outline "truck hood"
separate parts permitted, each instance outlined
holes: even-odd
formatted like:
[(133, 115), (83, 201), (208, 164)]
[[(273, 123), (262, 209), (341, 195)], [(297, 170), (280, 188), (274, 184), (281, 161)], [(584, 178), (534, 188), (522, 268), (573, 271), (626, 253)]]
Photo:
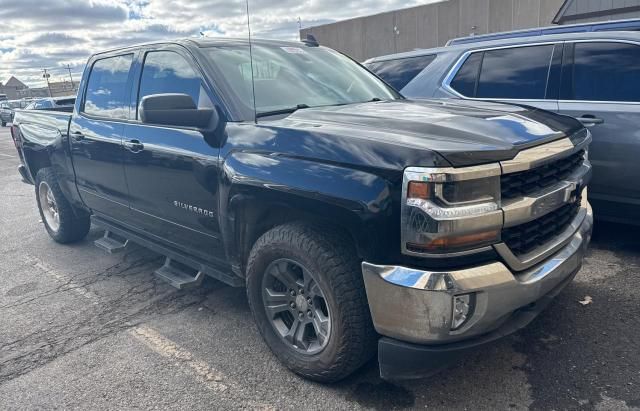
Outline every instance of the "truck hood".
[(296, 128), (313, 128), (317, 132), (348, 135), (393, 145), (400, 145), (418, 150), (430, 150), (438, 153), (454, 166), (473, 165), (511, 159), (522, 149), (568, 136), (580, 130), (583, 126), (574, 119), (531, 107), (478, 101), (469, 102), (461, 100), (397, 100), (305, 109), (299, 110), (279, 122), (281, 126)]

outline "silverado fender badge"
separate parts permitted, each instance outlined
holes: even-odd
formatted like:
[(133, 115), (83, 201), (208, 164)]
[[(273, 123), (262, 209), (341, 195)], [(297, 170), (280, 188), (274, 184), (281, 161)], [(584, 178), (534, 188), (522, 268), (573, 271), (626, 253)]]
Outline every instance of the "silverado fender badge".
[(173, 204), (174, 206), (197, 214), (209, 217), (215, 217), (215, 213), (213, 211), (205, 209), (175, 200), (174, 199)]

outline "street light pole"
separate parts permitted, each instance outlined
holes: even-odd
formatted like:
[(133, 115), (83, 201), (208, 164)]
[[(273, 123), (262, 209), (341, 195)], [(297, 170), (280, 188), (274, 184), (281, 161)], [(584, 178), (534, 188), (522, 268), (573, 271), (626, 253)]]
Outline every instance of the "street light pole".
[(44, 75), (43, 73), (43, 78), (45, 78), (48, 87), (49, 97), (52, 97), (52, 94), (50, 85), (49, 81), (50, 75), (51, 74), (47, 73), (47, 69), (43, 69)]
[(71, 82), (72, 90), (76, 89), (75, 88), (71, 72), (71, 69), (69, 64), (67, 64), (66, 67), (69, 73), (70, 80)]

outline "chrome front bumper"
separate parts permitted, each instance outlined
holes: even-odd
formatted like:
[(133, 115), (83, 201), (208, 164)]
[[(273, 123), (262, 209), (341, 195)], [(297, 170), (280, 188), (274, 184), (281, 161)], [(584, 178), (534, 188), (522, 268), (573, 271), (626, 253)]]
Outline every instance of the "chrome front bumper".
[[(517, 310), (537, 301), (558, 287), (581, 268), (583, 257), (591, 237), (593, 218), (591, 208), (585, 200), (586, 206), (574, 221), (577, 230), (554, 255), (523, 271), (513, 272), (502, 262), (495, 262), (471, 268), (452, 271), (429, 271), (399, 266), (383, 266), (362, 262), (362, 268), (367, 295), (374, 326), (379, 334), (403, 341), (421, 344), (440, 344), (454, 342), (488, 333), (499, 327)], [(475, 293), (475, 306), (468, 320), (458, 329), (452, 331), (453, 297), (457, 295)]]

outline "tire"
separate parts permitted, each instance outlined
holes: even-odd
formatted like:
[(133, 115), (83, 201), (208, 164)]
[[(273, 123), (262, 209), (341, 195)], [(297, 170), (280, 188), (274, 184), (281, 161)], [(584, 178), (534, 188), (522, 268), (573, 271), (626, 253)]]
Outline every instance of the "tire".
[(4, 127), (6, 126), (6, 122), (5, 121), (1, 121), (1, 126)]
[[(326, 383), (339, 381), (354, 372), (372, 357), (376, 349), (377, 336), (372, 325), (359, 261), (349, 240), (341, 233), (298, 223), (275, 227), (260, 237), (251, 250), (247, 266), (247, 293), (251, 310), (259, 330), (268, 346), (280, 361), (292, 371), (308, 379)], [(301, 344), (288, 340), (283, 334), (291, 335), (297, 312), (300, 325), (304, 320), (300, 315), (305, 309), (311, 324), (303, 326), (302, 339), (294, 339)], [(299, 279), (297, 283), (307, 295), (301, 295), (299, 289), (295, 296), (291, 295), (291, 282), (280, 281), (280, 277), (292, 277)], [(267, 314), (267, 306), (272, 306), (282, 310), (277, 314)], [(282, 309), (281, 301), (288, 301), (288, 308)], [(264, 301), (272, 296), (269, 305)], [(284, 288), (288, 297), (281, 294)], [(304, 298), (311, 302), (303, 303)]]
[(75, 213), (75, 211), (60, 189), (56, 176), (52, 169), (48, 168), (43, 168), (37, 173), (35, 187), (36, 197), (41, 218), (44, 225), (48, 233), (54, 241), (64, 244), (77, 242), (85, 238), (90, 228), (90, 218), (84, 211)]

